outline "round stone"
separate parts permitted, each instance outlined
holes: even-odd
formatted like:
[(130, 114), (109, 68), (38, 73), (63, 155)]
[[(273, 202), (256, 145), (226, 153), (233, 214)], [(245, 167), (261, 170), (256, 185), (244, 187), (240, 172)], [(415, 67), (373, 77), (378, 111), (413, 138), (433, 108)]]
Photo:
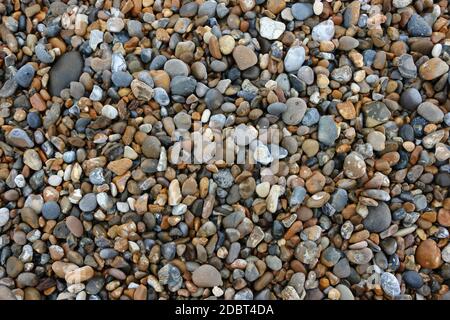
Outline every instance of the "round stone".
[(208, 264), (204, 264), (193, 271), (192, 276), (192, 280), (196, 286), (206, 288), (223, 285), (223, 281), (219, 272), (216, 268)]
[(81, 210), (85, 212), (90, 212), (96, 209), (97, 207), (97, 201), (95, 193), (89, 193), (83, 196), (83, 197), (78, 204), (80, 209)]
[(364, 160), (362, 156), (358, 153), (353, 151), (348, 155), (346, 157), (344, 161), (344, 172), (346, 176), (352, 179), (358, 179), (365, 175), (366, 173), (366, 165)]
[(426, 239), (420, 243), (416, 250), (415, 255), (416, 260), (423, 268), (430, 269), (436, 269), (440, 267), (442, 263), (441, 256), (441, 252), (436, 243), (436, 242), (431, 239)]
[(288, 125), (298, 125), (301, 121), (302, 120), (307, 108), (307, 106), (303, 99), (299, 98), (289, 98), (286, 102), (287, 109), (282, 114), (282, 121)]
[(392, 220), (391, 216), (391, 212), (387, 204), (383, 202), (379, 202), (377, 206), (372, 206), (368, 207), (368, 213), (367, 217), (363, 221), (364, 227), (369, 231), (378, 233), (383, 231), (387, 229), (390, 225)]
[(43, 217), (47, 220), (56, 220), (59, 216), (61, 214), (61, 210), (59, 205), (57, 202), (53, 201), (49, 201), (45, 203), (44, 204), (42, 208), (42, 213)]

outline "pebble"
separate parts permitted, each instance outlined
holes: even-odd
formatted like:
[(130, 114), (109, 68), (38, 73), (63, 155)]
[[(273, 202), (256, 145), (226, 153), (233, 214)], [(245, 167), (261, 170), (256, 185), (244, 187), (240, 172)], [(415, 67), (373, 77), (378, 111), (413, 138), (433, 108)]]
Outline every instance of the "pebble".
[(28, 88), (31, 84), (36, 72), (35, 68), (30, 64), (26, 64), (20, 68), (17, 72), (14, 77), (15, 80), (21, 87)]
[(312, 4), (308, 3), (294, 3), (294, 4), (291, 8), (293, 17), (297, 20), (301, 21), (305, 20), (310, 17), (313, 16), (313, 8)]
[(260, 19), (260, 28), (259, 30), (261, 37), (271, 40), (277, 39), (282, 35), (286, 28), (285, 24), (281, 22), (275, 21), (267, 17), (264, 17)]
[(192, 280), (196, 286), (206, 288), (217, 286), (222, 286), (223, 282), (220, 274), (218, 270), (213, 266), (208, 264), (204, 264), (195, 269), (192, 275)]
[(393, 274), (388, 272), (385, 272), (381, 274), (380, 281), (381, 286), (385, 294), (389, 296), (394, 297), (395, 297), (401, 294), (400, 285), (397, 279)]
[(387, 204), (383, 202), (379, 202), (377, 206), (372, 206), (368, 208), (368, 213), (367, 217), (363, 221), (365, 228), (371, 232), (381, 232), (387, 229), (391, 223), (391, 212)]
[(420, 243), (416, 250), (415, 255), (416, 260), (418, 264), (424, 268), (429, 269), (434, 269), (439, 268), (442, 263), (441, 252), (436, 243), (436, 242), (431, 239), (426, 239)]
[(416, 112), (428, 121), (434, 123), (438, 123), (442, 122), (444, 117), (444, 113), (439, 109), (439, 107), (431, 103), (427, 102), (424, 102), (419, 105)]
[(328, 146), (334, 145), (335, 142), (339, 135), (339, 130), (333, 118), (333, 116), (321, 116), (319, 122), (318, 140), (322, 143)]
[(299, 70), (302, 66), (305, 60), (305, 49), (301, 46), (294, 46), (296, 47), (291, 47), (288, 51), (284, 59), (284, 67), (286, 72), (295, 72)]
[(76, 51), (72, 51), (65, 54), (59, 58), (50, 70), (49, 75), (49, 91), (52, 96), (59, 96), (61, 91), (69, 86), (72, 81), (78, 81), (83, 69), (83, 61), (81, 55)]

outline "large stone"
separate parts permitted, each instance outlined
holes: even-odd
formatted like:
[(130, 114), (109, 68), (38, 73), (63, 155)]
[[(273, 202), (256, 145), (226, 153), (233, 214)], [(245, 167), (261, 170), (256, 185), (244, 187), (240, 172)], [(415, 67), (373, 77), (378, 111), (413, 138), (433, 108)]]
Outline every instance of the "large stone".
[(71, 81), (78, 81), (83, 69), (83, 60), (79, 52), (75, 51), (72, 51), (65, 54), (59, 58), (51, 69), (49, 75), (49, 91), (52, 96), (59, 96), (62, 89), (69, 87)]

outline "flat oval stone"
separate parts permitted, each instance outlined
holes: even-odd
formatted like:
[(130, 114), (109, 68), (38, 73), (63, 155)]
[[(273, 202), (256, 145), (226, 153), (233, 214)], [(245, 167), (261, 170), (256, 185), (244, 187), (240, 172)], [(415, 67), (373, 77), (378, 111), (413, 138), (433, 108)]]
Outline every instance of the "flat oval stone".
[(216, 268), (208, 264), (204, 264), (197, 268), (192, 274), (192, 280), (196, 286), (205, 288), (206, 287), (211, 287), (224, 285), (219, 271)]

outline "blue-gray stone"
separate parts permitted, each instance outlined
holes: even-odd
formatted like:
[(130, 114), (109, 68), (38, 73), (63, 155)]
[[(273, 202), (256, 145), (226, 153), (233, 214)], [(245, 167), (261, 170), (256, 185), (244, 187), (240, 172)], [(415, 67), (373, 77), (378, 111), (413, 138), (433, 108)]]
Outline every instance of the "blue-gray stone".
[(330, 202), (332, 206), (337, 212), (341, 212), (346, 206), (348, 202), (348, 195), (346, 190), (339, 188), (332, 194)]
[(414, 271), (405, 271), (402, 275), (403, 280), (405, 281), (406, 285), (414, 289), (418, 289), (422, 287), (424, 283), (422, 278), (418, 272)]
[(42, 120), (38, 112), (29, 112), (27, 115), (27, 123), (32, 129), (36, 129), (41, 127), (42, 125)]
[(162, 88), (158, 87), (154, 89), (154, 95), (153, 99), (159, 104), (162, 106), (166, 106), (170, 104), (170, 100), (169, 96), (165, 90)]
[(116, 85), (118, 87), (128, 87), (131, 83), (133, 79), (132, 75), (127, 71), (119, 71), (113, 73), (111, 79), (115, 86)]
[(410, 36), (415, 37), (427, 37), (431, 36), (432, 32), (432, 29), (430, 25), (426, 22), (424, 18), (417, 14), (413, 14), (410, 19), (407, 25), (407, 29)]
[(30, 64), (26, 64), (23, 66), (16, 72), (15, 77), (16, 82), (22, 87), (27, 88), (29, 87), (34, 77), (36, 71), (32, 65)]
[(322, 116), (319, 121), (318, 136), (318, 140), (322, 143), (328, 146), (330, 146), (334, 144), (339, 135), (339, 131), (337, 126), (334, 120), (333, 116)]
[(42, 213), (43, 217), (47, 220), (54, 220), (58, 218), (61, 212), (60, 207), (58, 203), (54, 201), (45, 202), (42, 208)]
[(293, 17), (297, 20), (302, 21), (314, 15), (313, 9), (313, 5), (309, 3), (295, 3), (292, 7), (291, 9)]
[(195, 90), (197, 82), (196, 80), (190, 77), (182, 76), (177, 76), (172, 79), (172, 80), (170, 84), (171, 93), (174, 95), (187, 96), (193, 93)]
[(302, 125), (307, 126), (311, 126), (318, 123), (320, 119), (320, 114), (316, 108), (310, 108), (308, 109), (307, 109), (304, 116), (302, 120)]
[(381, 286), (384, 292), (388, 295), (392, 297), (398, 296), (401, 292), (400, 287), (400, 285), (397, 279), (393, 274), (388, 272), (384, 272), (381, 276), (380, 280)]
[(298, 186), (294, 188), (290, 198), (289, 201), (289, 205), (292, 207), (302, 203), (306, 195), (306, 190), (304, 187)]

